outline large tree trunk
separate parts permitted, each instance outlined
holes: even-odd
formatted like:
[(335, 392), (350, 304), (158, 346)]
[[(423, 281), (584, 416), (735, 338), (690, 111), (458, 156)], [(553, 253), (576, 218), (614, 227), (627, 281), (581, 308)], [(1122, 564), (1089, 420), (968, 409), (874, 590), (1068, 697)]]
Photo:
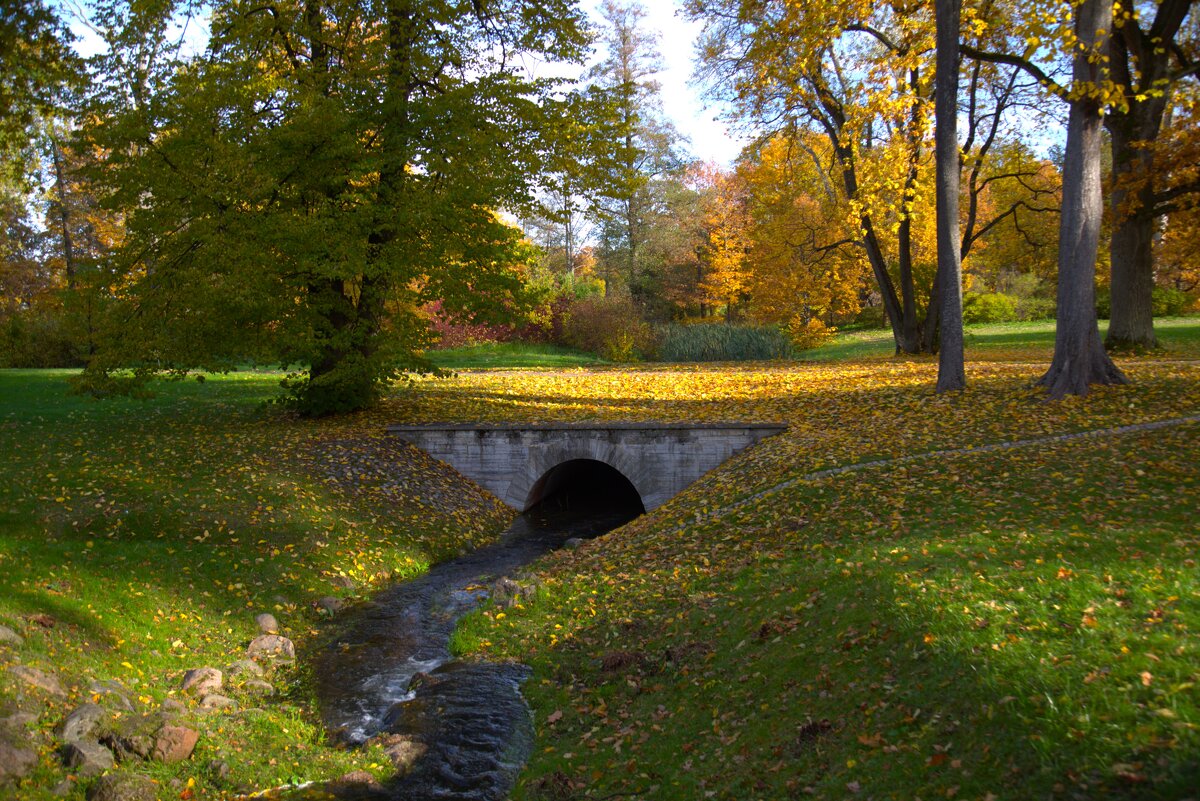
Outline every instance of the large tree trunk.
[[(1094, 282), (1103, 204), (1101, 176), (1102, 107), (1096, 100), (1086, 95), (1071, 101), (1063, 173), (1063, 202), (1060, 226), (1056, 338), (1052, 364), (1039, 383), (1047, 388), (1051, 399), (1087, 394), (1090, 384), (1126, 384), (1126, 379), (1110, 360), (1101, 343), (1096, 316)], [(1085, 0), (1076, 10), (1075, 33), (1081, 46), (1074, 54), (1072, 76), (1075, 87), (1095, 86), (1101, 78), (1101, 69), (1088, 57), (1104, 50), (1106, 31), (1112, 20), (1112, 0)]]
[(940, 317), (939, 368), (936, 388), (938, 392), (960, 390), (966, 387), (962, 317), (961, 271), (961, 233), (959, 227), (959, 197), (961, 177), (960, 153), (957, 136), (959, 57), (958, 52), (961, 0), (936, 0), (935, 148), (936, 160), (936, 210), (938, 270), (934, 295), (937, 311), (932, 305), (928, 312), (929, 318)]
[(1111, 203), (1113, 226), (1111, 238), (1111, 317), (1106, 342), (1107, 346), (1140, 349), (1156, 347), (1152, 306), (1153, 274), (1153, 245), (1156, 221), (1153, 151), (1146, 145), (1158, 138), (1169, 103), (1172, 62), (1170, 43), (1174, 41), (1194, 0), (1159, 0), (1153, 19), (1126, 19), (1114, 28), (1108, 47), (1113, 81), (1124, 90), (1126, 108), (1115, 107), (1106, 115), (1105, 124), (1111, 135), (1114, 184)]

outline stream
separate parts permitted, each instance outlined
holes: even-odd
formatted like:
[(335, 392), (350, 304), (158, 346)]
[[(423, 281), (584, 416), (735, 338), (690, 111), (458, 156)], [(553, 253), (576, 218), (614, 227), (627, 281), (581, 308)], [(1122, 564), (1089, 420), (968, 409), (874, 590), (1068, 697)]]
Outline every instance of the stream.
[(632, 489), (593, 481), (557, 495), (517, 518), (496, 543), (436, 566), (423, 576), (388, 589), (341, 617), (339, 634), (315, 656), (313, 664), (322, 719), (332, 736), (353, 747), (377, 737), (420, 754), (410, 770), (378, 786), (331, 785), (288, 794), (288, 799), (324, 798), (420, 801), (428, 799), (466, 799), (470, 801), (499, 801), (507, 797), (532, 748), (534, 733), (531, 714), (519, 691), (530, 670), (520, 664), (459, 661), (451, 657), (448, 644), (457, 620), (487, 597), (491, 584), (572, 539), (596, 537), (640, 515), (641, 503)]

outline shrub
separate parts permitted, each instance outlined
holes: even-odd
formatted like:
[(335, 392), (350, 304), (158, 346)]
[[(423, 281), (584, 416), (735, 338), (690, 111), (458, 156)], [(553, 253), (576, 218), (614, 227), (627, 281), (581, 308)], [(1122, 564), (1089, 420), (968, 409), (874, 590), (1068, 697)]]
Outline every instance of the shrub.
[(0, 367), (21, 368), (50, 368), (77, 367), (83, 365), (83, 358), (74, 336), (73, 327), (62, 308), (48, 309), (33, 308), (15, 311), (0, 318)]
[(838, 329), (834, 327), (825, 325), (821, 320), (814, 318), (804, 321), (798, 315), (790, 321), (787, 327), (787, 333), (794, 348), (798, 351), (811, 350), (821, 346), (831, 339)]
[(659, 360), (677, 362), (732, 361), (764, 360), (786, 358), (793, 356), (793, 349), (786, 335), (777, 328), (720, 324), (696, 324), (692, 325), (672, 325), (665, 327), (658, 352)]
[(1017, 299), (1009, 295), (1001, 293), (973, 293), (969, 292), (964, 294), (963, 303), (963, 322), (967, 324), (974, 324), (1008, 322), (1016, 321), (1018, 317), (1017, 308)]
[(624, 298), (589, 297), (570, 304), (563, 319), (562, 330), (562, 344), (581, 350), (594, 353), (609, 361), (628, 362), (648, 357), (653, 349), (653, 337), (650, 327), (642, 320), (631, 300)]
[[(1179, 290), (1166, 287), (1155, 286), (1152, 290), (1152, 313), (1154, 317), (1169, 316), (1176, 316), (1188, 313), (1196, 308), (1198, 300), (1196, 296)], [(1096, 297), (1097, 316), (1101, 319), (1111, 319), (1111, 291), (1109, 287), (1097, 288)]]
[(1053, 298), (1033, 297), (1026, 297), (1017, 299), (1017, 318), (1022, 321), (1053, 320), (1056, 315), (1056, 302)]
[(467, 321), (460, 316), (449, 313), (444, 309), (441, 301), (435, 301), (426, 305), (423, 310), (430, 320), (430, 330), (436, 339), (436, 348), (441, 349), (458, 348), (476, 344), (506, 342), (513, 338), (513, 328), (508, 325), (492, 325)]
[(1152, 306), (1154, 316), (1177, 316), (1188, 312), (1192, 307), (1196, 298), (1180, 290), (1155, 286), (1152, 291)]
[(882, 305), (864, 306), (854, 318), (854, 324), (868, 328), (886, 328), (888, 324), (886, 313)]

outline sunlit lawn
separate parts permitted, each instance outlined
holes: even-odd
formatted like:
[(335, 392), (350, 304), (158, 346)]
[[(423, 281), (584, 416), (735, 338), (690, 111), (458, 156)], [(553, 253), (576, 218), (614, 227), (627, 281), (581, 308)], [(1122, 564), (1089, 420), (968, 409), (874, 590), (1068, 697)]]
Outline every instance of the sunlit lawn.
[[(968, 357), (1007, 360), (1048, 359), (1053, 350), (1055, 325), (1053, 320), (967, 326), (965, 341)], [(890, 330), (883, 329), (852, 330), (837, 334), (832, 342), (816, 350), (803, 353), (801, 359), (822, 361), (852, 358), (889, 357), (895, 352)], [(1155, 330), (1163, 350), (1159, 357), (1200, 358), (1200, 316), (1161, 318), (1155, 320)], [(1099, 325), (1102, 335), (1107, 332), (1108, 321), (1102, 320)]]

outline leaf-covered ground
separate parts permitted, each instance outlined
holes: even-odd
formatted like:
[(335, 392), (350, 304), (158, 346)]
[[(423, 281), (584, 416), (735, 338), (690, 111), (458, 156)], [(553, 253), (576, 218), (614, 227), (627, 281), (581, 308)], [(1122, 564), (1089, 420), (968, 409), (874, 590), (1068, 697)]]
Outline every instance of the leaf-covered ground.
[[(157, 399), (97, 404), (63, 395), (64, 374), (0, 373), (0, 622), (26, 637), (20, 649), (0, 644), (0, 714), (36, 701), (42, 717), (27, 732), (39, 748), (38, 768), (19, 790), (23, 798), (50, 798), (64, 776), (49, 729), (101, 679), (120, 680), (145, 710), (175, 698), (184, 669), (236, 660), (254, 632), (254, 613), (271, 610), (303, 649), (323, 625), (313, 601), (328, 594), (356, 598), (492, 537), (512, 514), (448, 470), (382, 434), (387, 423), (453, 421), (652, 420), (780, 420), (789, 431), (737, 457), (653, 514), (536, 567), (545, 589), (535, 604), (472, 617), (456, 640), (465, 652), (525, 659), (536, 669), (528, 688), (541, 738), (519, 798), (868, 798), (1187, 797), (1199, 783), (1196, 632), (1200, 617), (1196, 563), (1200, 425), (1038, 444), (997, 452), (919, 457), (927, 453), (1200, 415), (1200, 367), (1184, 353), (1121, 362), (1136, 384), (1050, 405), (1030, 385), (1040, 366), (1016, 352), (970, 365), (968, 392), (947, 398), (932, 394), (934, 366), (926, 360), (466, 372), (412, 383), (374, 412), (332, 422), (301, 422), (263, 405), (279, 376), (245, 375), (168, 386)], [(382, 754), (335, 751), (323, 742), (302, 670), (273, 673), (280, 695), (265, 702), (236, 696), (245, 711), (196, 719), (208, 732), (190, 762), (150, 770), (166, 797), (226, 797), (244, 789), (339, 775), (354, 767), (383, 772)], [(70, 695), (60, 700), (20, 687), (5, 668), (19, 662), (63, 675)], [(812, 472), (880, 459), (906, 460), (809, 481)], [(82, 797), (87, 779), (61, 786), (67, 797)]]
[[(789, 431), (732, 461), (661, 509), (577, 551), (558, 554), (538, 567), (544, 594), (528, 608), (476, 615), (457, 638), (463, 651), (532, 661), (536, 674), (528, 689), (539, 723), (539, 748), (518, 798), (872, 798), (1193, 797), (1200, 783), (1199, 580), (1196, 568), (1200, 506), (1200, 425), (1038, 443), (1054, 435), (1194, 416), (1200, 413), (1200, 367), (1185, 362), (1124, 362), (1137, 384), (1054, 405), (1028, 386), (1036, 367), (976, 363), (965, 395), (942, 398), (931, 393), (932, 365), (922, 363), (620, 371), (568, 376), (469, 376), (414, 399), (411, 414), (444, 418), (456, 392), (480, 418), (773, 419), (790, 423)], [(924, 453), (1023, 440), (1034, 443), (1004, 451), (905, 458)], [(898, 458), (905, 460), (807, 481), (802, 477), (829, 467)], [(735, 501), (782, 484), (747, 505)]]

